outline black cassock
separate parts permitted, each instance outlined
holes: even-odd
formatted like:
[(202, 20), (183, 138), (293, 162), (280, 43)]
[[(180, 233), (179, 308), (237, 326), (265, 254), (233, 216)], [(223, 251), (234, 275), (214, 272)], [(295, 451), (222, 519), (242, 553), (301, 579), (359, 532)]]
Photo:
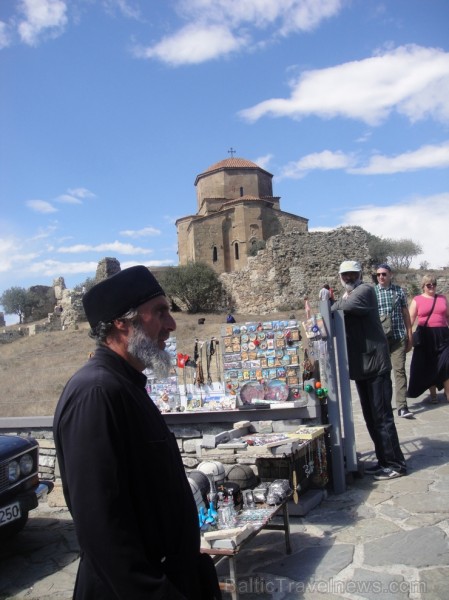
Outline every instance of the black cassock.
[(75, 600), (140, 600), (165, 599), (211, 600), (219, 595), (215, 569), (209, 557), (201, 554), (197, 510), (175, 438), (145, 390), (146, 377), (114, 352), (105, 347), (99, 347), (94, 355), (68, 382), (59, 400), (54, 419), (54, 435), (65, 499), (74, 521), (81, 554), (74, 595)]

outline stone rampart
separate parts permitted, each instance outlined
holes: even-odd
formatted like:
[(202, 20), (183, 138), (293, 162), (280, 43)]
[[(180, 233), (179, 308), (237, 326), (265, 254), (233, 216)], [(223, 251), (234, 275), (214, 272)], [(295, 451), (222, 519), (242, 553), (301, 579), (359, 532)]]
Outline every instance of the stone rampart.
[(293, 310), (301, 306), (306, 295), (312, 303), (318, 303), (318, 292), (326, 282), (338, 292), (341, 287), (338, 276), (338, 266), (344, 259), (358, 259), (367, 273), (371, 267), (371, 259), (367, 244), (368, 233), (358, 227), (348, 227), (326, 232), (295, 232), (280, 236), (274, 236), (267, 241), (266, 248), (258, 252), (256, 256), (248, 258), (248, 267), (240, 272), (222, 274), (220, 278), (232, 300), (234, 311), (253, 313), (256, 307), (260, 315), (280, 310)]

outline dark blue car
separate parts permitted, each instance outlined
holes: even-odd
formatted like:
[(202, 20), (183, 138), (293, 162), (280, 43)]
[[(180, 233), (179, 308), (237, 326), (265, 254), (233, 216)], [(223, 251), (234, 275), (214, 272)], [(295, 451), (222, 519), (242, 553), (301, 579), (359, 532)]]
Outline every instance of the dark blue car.
[(14, 435), (0, 435), (0, 539), (13, 535), (22, 529), (28, 520), (29, 511), (37, 507), (40, 499), (53, 489), (53, 483), (39, 480), (38, 472), (39, 458), (39, 448), (38, 443), (33, 437), (22, 437)]

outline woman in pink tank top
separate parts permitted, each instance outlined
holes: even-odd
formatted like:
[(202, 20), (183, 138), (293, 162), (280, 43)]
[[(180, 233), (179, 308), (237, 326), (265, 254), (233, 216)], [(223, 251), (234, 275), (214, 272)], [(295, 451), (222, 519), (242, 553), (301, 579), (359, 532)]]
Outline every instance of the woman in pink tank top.
[(429, 389), (432, 404), (438, 402), (437, 390), (444, 389), (446, 400), (449, 401), (449, 330), (448, 326), (449, 314), (449, 305), (445, 296), (436, 293), (436, 278), (431, 275), (425, 275), (422, 279), (422, 287), (423, 293), (414, 297), (410, 305), (409, 309), (412, 326), (416, 320), (421, 332), (422, 343), (414, 348), (411, 362), (408, 392), (409, 397), (416, 398)]

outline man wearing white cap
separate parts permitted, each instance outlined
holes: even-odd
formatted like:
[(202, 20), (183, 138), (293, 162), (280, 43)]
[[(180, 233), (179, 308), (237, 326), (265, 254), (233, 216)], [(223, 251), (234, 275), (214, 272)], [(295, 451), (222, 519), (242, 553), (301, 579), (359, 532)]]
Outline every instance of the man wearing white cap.
[(372, 469), (364, 469), (368, 473), (373, 474), (376, 480), (387, 480), (406, 475), (406, 464), (400, 446), (393, 415), (392, 403), (391, 363), (388, 345), (379, 316), (376, 296), (373, 286), (362, 282), (362, 269), (359, 261), (347, 260), (340, 264), (339, 271), (341, 282), (345, 291), (341, 299), (337, 300), (330, 310), (343, 310), (345, 319), (349, 368), (349, 376), (356, 384), (367, 429), (374, 444), (377, 463)]

